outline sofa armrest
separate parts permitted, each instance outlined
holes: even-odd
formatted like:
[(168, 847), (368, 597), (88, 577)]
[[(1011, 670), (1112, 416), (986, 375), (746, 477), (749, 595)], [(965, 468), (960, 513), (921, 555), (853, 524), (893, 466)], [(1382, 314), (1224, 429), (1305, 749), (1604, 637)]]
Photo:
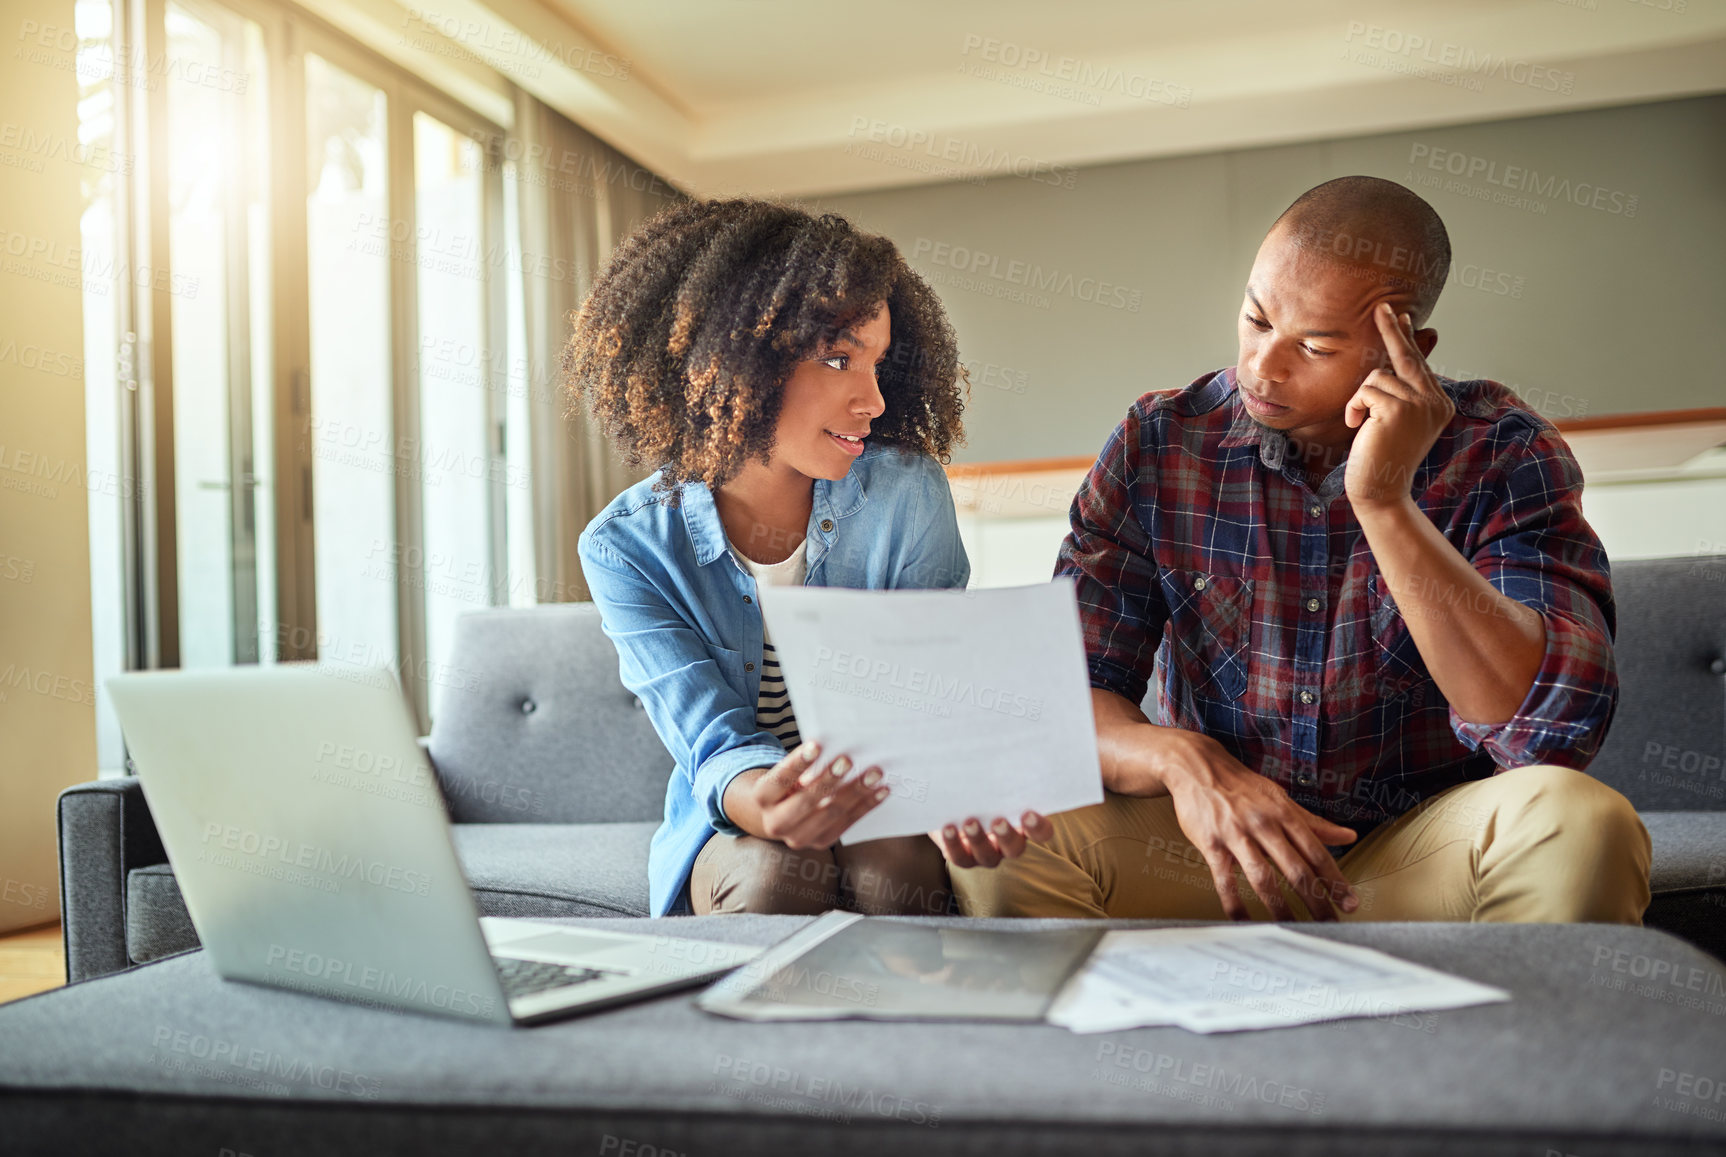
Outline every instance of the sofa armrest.
[(133, 869), (165, 862), (167, 858), (137, 778), (127, 777), (95, 781), (70, 787), (58, 796), (57, 807), (63, 926), (68, 983), (127, 969), (132, 963), (126, 953), (125, 902), (128, 875)]

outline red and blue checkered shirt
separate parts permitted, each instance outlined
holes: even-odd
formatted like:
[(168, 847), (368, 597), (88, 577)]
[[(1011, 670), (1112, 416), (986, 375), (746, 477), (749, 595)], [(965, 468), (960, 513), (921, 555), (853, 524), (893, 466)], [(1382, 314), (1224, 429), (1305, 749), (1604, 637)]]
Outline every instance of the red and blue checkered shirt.
[(1545, 657), (1529, 695), (1511, 720), (1494, 726), (1468, 723), (1454, 713), (1434, 682), (1385, 584), (1343, 488), (1344, 470), (1338, 465), (1314, 492), (1303, 479), (1285, 436), (1253, 422), (1239, 402), (1233, 368), (1203, 377), (1181, 391), (1145, 394), (1115, 429), (1075, 497), (1055, 573), (1075, 578), (1092, 684), (1140, 704), (1155, 669), (1162, 672), (1152, 721), (1209, 734), (1240, 762), (1281, 785), (1303, 807), (1363, 834), (1449, 786), (1538, 762), (1585, 768), (1603, 739), (1618, 698), (1611, 639), (1616, 624), (1607, 558), (1580, 508), (1581, 472), (1558, 432), (1496, 381), (1441, 381), (1458, 410), (1414, 475), (1412, 490), (1420, 508), (1497, 591), (1542, 613), (1548, 638)]

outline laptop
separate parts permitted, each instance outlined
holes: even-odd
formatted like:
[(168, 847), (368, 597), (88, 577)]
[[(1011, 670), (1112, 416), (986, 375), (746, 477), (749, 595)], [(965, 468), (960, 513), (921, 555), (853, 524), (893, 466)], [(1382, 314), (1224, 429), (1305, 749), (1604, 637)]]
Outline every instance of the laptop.
[(351, 1002), (502, 1024), (531, 1024), (699, 985), (756, 957), (759, 947), (569, 927), (530, 919), (481, 917), (458, 862), (443, 799), (396, 680), (387, 669), (313, 664), (286, 664), (217, 670), (127, 673), (106, 681), (138, 776), (197, 933), (220, 976)]

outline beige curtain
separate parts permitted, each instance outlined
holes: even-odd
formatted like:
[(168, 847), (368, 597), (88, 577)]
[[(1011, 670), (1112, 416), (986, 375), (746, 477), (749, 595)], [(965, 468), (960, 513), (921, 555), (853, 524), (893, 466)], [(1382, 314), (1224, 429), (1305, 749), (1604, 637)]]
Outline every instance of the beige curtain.
[(516, 90), (517, 169), (528, 380), (535, 386), (529, 392), (535, 571), (541, 601), (577, 601), (589, 599), (577, 552), (577, 538), (586, 525), (612, 498), (645, 475), (645, 470), (627, 468), (615, 448), (583, 413), (565, 414), (570, 405), (560, 386), (559, 363), (577, 311), (615, 245), (655, 212), (681, 197), (670, 185), (527, 93)]

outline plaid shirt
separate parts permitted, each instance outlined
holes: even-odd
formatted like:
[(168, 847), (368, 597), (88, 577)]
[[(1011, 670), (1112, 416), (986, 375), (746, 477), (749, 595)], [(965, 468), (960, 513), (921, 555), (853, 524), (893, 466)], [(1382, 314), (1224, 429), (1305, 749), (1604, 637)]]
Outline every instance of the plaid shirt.
[(1453, 712), (1431, 677), (1378, 569), (1345, 493), (1340, 465), (1313, 491), (1297, 472), (1284, 435), (1253, 423), (1238, 400), (1233, 368), (1201, 378), (1182, 391), (1145, 394), (1116, 428), (1075, 497), (1055, 573), (1075, 577), (1092, 683), (1140, 704), (1155, 668), (1162, 672), (1153, 721), (1208, 734), (1244, 765), (1277, 782), (1303, 807), (1363, 834), (1438, 792), (1503, 768), (1549, 762), (1582, 769), (1598, 749), (1616, 705), (1617, 686), (1611, 642), (1615, 621), (1607, 558), (1580, 510), (1580, 469), (1556, 430), (1496, 382), (1441, 380), (1458, 411), (1415, 473), (1412, 489), (1420, 508), (1498, 592), (1541, 611), (1548, 636), (1545, 657), (1529, 695), (1511, 720), (1497, 725), (1468, 724)]

